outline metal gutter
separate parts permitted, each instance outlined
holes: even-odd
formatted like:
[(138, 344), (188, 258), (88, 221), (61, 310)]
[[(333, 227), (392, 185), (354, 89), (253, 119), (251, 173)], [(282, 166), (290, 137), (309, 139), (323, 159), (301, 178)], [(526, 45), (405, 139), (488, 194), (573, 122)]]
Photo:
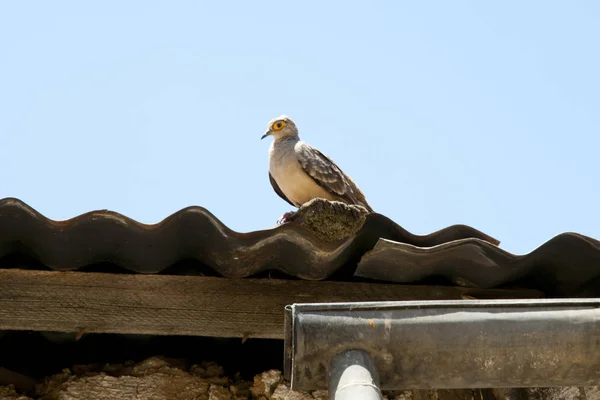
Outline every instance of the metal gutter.
[[(355, 362), (359, 367), (351, 379), (372, 379), (378, 390), (577, 386), (592, 386), (600, 384), (600, 299), (536, 299), (526, 300), (399, 301), (395, 302), (308, 304), (294, 304), (286, 307), (284, 372), (293, 390), (330, 389), (331, 399), (354, 398), (337, 396), (334, 386), (339, 385), (338, 368), (343, 371), (351, 366), (347, 363), (341, 367), (340, 361), (356, 350), (367, 357), (361, 362)], [(369, 358), (373, 365), (369, 368)]]

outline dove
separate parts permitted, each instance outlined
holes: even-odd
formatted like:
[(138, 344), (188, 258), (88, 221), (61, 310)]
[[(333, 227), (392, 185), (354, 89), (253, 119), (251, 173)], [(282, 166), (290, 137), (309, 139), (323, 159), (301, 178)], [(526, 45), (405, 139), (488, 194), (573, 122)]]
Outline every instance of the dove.
[[(349, 176), (343, 172), (339, 166), (321, 151), (300, 139), (296, 124), (289, 116), (283, 115), (269, 121), (268, 126), (260, 140), (270, 136), (274, 139), (269, 149), (269, 179), (273, 189), (277, 195), (291, 205), (298, 208), (305, 203), (315, 198), (321, 198), (333, 201), (339, 201), (347, 204), (362, 206), (369, 212), (374, 212), (372, 208), (368, 203), (363, 193)], [(297, 212), (287, 212), (279, 219), (278, 223), (290, 222)]]

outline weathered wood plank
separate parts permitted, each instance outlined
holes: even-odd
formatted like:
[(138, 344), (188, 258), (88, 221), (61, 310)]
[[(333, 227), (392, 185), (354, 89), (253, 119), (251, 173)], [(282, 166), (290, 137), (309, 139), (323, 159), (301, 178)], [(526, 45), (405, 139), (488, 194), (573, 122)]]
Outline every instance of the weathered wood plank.
[(0, 330), (28, 330), (82, 333), (106, 333), (172, 335), (191, 335), (221, 337), (283, 338), (284, 306), (301, 302), (373, 301), (396, 300), (459, 299), (471, 296), (478, 298), (521, 298), (544, 297), (540, 292), (532, 291), (476, 290), (456, 287), (314, 281), (265, 279), (231, 279), (214, 277), (112, 274), (103, 273), (39, 271), (12, 269), (0, 269)]

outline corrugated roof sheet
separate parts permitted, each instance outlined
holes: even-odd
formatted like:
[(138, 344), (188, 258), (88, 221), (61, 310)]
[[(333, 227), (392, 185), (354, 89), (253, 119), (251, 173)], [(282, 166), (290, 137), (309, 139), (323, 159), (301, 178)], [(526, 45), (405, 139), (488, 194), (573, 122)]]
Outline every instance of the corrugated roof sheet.
[(210, 268), (217, 275), (233, 278), (251, 277), (266, 271), (279, 271), (293, 278), (314, 280), (333, 279), (370, 279), (419, 284), (434, 279), (442, 279), (448, 284), (485, 288), (502, 287), (513, 284), (545, 291), (550, 295), (600, 295), (599, 285), (595, 283), (600, 276), (600, 241), (577, 234), (561, 234), (527, 255), (516, 256), (497, 247), (498, 241), (469, 226), (455, 225), (424, 236), (414, 235), (381, 214), (369, 214), (361, 229), (352, 237), (336, 243), (324, 242), (308, 230), (298, 225), (286, 224), (269, 229), (245, 233), (234, 232), (203, 207), (189, 207), (176, 212), (157, 224), (146, 225), (114, 212), (104, 210), (90, 212), (65, 221), (50, 220), (17, 198), (0, 199), (0, 257), (24, 252), (53, 270), (79, 270), (93, 264), (110, 263), (135, 273), (161, 273), (180, 261), (192, 260)]
[(494, 288), (510, 282), (529, 280), (529, 286), (555, 296), (574, 296), (588, 293), (593, 296), (600, 296), (600, 241), (575, 233), (564, 233), (556, 236), (531, 252), (521, 256), (512, 254), (483, 240), (475, 238), (462, 239), (426, 248), (422, 248), (409, 244), (380, 239), (375, 246), (362, 257), (355, 272), (359, 276), (399, 283), (417, 282), (431, 276), (440, 276), (460, 286), (483, 288)]

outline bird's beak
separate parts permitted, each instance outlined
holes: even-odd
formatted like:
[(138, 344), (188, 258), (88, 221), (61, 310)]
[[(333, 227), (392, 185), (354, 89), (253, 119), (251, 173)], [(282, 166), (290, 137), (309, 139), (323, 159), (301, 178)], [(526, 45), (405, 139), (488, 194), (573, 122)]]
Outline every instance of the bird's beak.
[(261, 138), (261, 140), (270, 135), (271, 135), (271, 131), (269, 130), (267, 130), (263, 135)]

